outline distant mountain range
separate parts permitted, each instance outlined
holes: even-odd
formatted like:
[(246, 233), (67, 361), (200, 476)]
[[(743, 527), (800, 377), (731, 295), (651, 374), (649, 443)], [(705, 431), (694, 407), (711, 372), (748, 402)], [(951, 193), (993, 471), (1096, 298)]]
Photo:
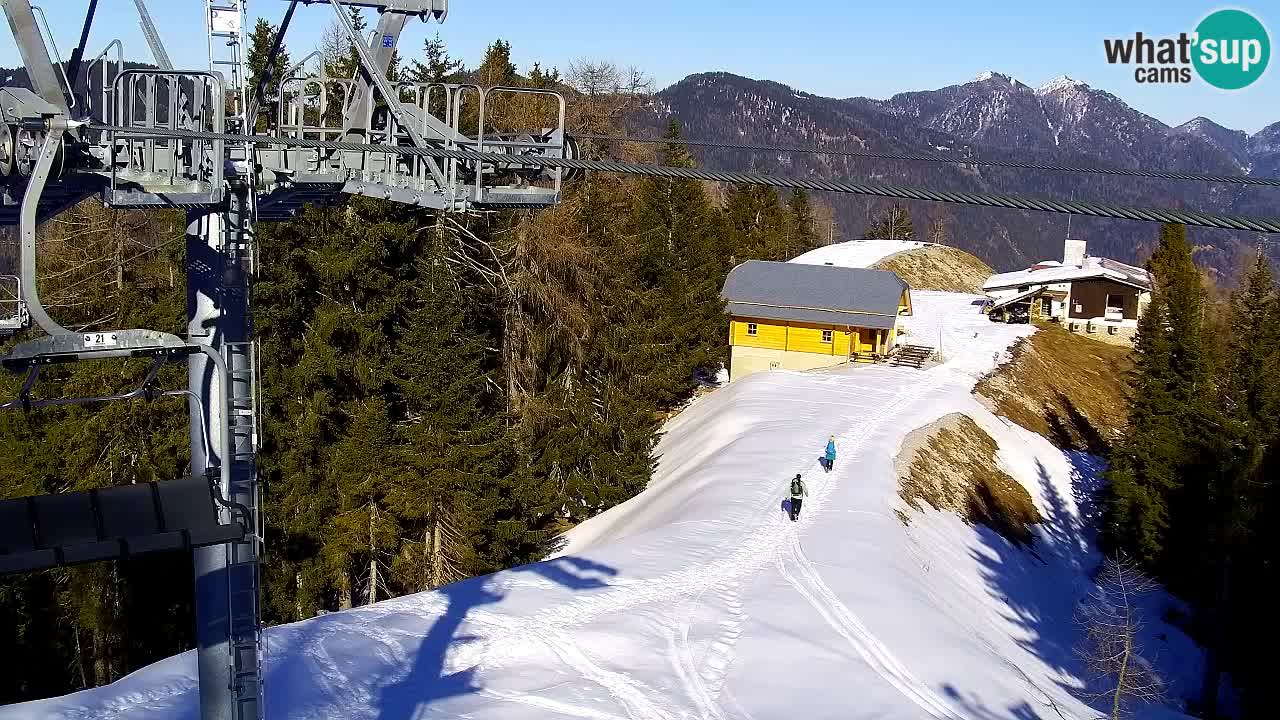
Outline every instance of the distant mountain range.
[[(966, 83), (934, 90), (901, 93), (886, 100), (824, 98), (774, 83), (722, 73), (694, 74), (657, 94), (651, 107), (635, 119), (634, 132), (660, 133), (670, 118), (679, 119), (687, 138), (739, 143), (906, 152), (1072, 165), (1097, 165), (1235, 175), (1280, 176), (1280, 121), (1251, 136), (1199, 117), (1174, 128), (1134, 109), (1115, 96), (1064, 76), (1036, 89), (1003, 74), (990, 71)], [(1280, 190), (1222, 185), (930, 163), (696, 148), (693, 153), (708, 166), (720, 169), (747, 169), (803, 177), (875, 181), (932, 188), (996, 192), (1269, 216), (1280, 216)], [(921, 203), (909, 205), (919, 237), (930, 219), (944, 214), (954, 245), (977, 254), (1002, 271), (1060, 255), (1069, 220), (1059, 215)], [(1141, 260), (1153, 245), (1158, 229), (1153, 224), (1078, 218), (1071, 221), (1071, 235), (1090, 241), (1090, 253), (1128, 261)], [(1202, 264), (1231, 274), (1258, 239), (1247, 234), (1192, 230)], [(843, 238), (860, 237), (868, 217), (889, 201), (846, 196), (823, 198), (836, 209)]]

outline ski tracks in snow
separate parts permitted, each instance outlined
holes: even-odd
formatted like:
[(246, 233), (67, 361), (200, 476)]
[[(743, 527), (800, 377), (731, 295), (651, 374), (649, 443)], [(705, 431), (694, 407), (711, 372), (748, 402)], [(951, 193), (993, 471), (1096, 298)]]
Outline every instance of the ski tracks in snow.
[(686, 694), (696, 707), (698, 717), (702, 720), (727, 720), (718, 703), (718, 698), (733, 661), (736, 643), (742, 632), (747, 618), (735, 584), (726, 583), (716, 588), (716, 594), (728, 614), (727, 618), (716, 623), (719, 631), (707, 650), (702, 663), (697, 663), (690, 641), (694, 615), (701, 606), (700, 601), (707, 588), (703, 588), (691, 602), (687, 603), (682, 620), (678, 625), (667, 629), (668, 658)]
[(914, 676), (835, 594), (825, 583), (799, 547), (798, 537), (792, 534), (786, 555), (780, 555), (775, 559), (779, 572), (839, 635), (844, 638), (870, 668), (899, 692), (937, 720), (965, 720), (925, 683)]
[[(785, 521), (771, 502), (761, 510), (752, 532), (726, 540), (723, 555), (690, 564), (652, 579), (618, 583), (517, 618), (477, 608), (468, 614), (467, 629), (477, 640), (451, 653), (450, 672), (468, 668), (478, 673), (516, 663), (540, 647), (547, 649), (577, 676), (606, 690), (630, 720), (676, 720), (692, 716), (686, 704), (664, 695), (625, 672), (609, 668), (605, 658), (594, 658), (570, 632), (603, 617), (613, 617), (647, 607), (669, 608), (674, 602), (682, 607), (674, 623), (663, 611), (653, 618), (665, 633), (668, 659), (697, 720), (722, 720), (745, 715), (733, 704), (735, 712), (727, 713), (719, 703), (747, 617), (741, 593), (742, 583), (775, 562), (785, 578), (879, 675), (938, 720), (959, 720), (940, 698), (909, 673), (824, 583), (799, 547), (797, 533), (825, 508), (843, 471), (838, 467), (815, 486), (798, 525)], [(845, 468), (886, 422), (944, 382), (937, 372), (885, 371), (910, 376), (912, 381), (893, 395), (857, 382), (857, 375), (824, 377), (834, 395), (865, 398), (881, 393), (889, 399), (869, 410), (865, 423), (838, 437)], [(380, 618), (407, 612), (428, 618), (445, 610), (436, 597), (428, 594), (415, 603), (402, 601), (357, 610), (365, 617), (361, 623), (390, 663), (403, 653), (401, 631), (378, 628)], [(353, 702), (367, 701), (371, 689), (345, 679), (341, 660), (331, 654), (326, 641), (343, 627), (319, 628), (304, 646), (328, 690)], [(481, 693), (497, 699), (576, 717), (601, 720), (623, 717), (597, 708), (499, 688), (484, 688)], [(709, 607), (708, 592), (723, 606), (723, 616), (698, 658), (691, 637), (699, 613)]]
[[(483, 613), (483, 624), (492, 620), (503, 626), (496, 634), (506, 645), (519, 637), (536, 638), (577, 674), (607, 690), (632, 720), (664, 720), (689, 716), (671, 703), (657, 704), (658, 693), (626, 674), (603, 668), (565, 631), (603, 617), (684, 600), (679, 622), (658, 619), (665, 632), (668, 660), (699, 720), (726, 720), (729, 716), (717, 703), (734, 658), (734, 648), (747, 620), (739, 589), (745, 580), (776, 561), (785, 577), (856, 650), (879, 675), (938, 720), (960, 720), (942, 700), (909, 673), (822, 581), (817, 571), (799, 549), (795, 526), (787, 523), (770, 504), (759, 514), (755, 529), (718, 559), (693, 564), (649, 580), (604, 590), (548, 608), (515, 621)], [(870, 413), (865, 422), (839, 437), (846, 466), (887, 421), (937, 387), (943, 380), (938, 374), (903, 370), (893, 374), (911, 375), (911, 382)], [(728, 617), (718, 623), (718, 632), (699, 663), (690, 640), (696, 614), (706, 606), (702, 596), (713, 590), (726, 608)], [(827, 505), (841, 470), (836, 469), (812, 492), (800, 525), (805, 525)], [(848, 375), (823, 378), (837, 394), (863, 398), (878, 389), (850, 383)], [(514, 660), (519, 653), (492, 654), (483, 650), (475, 668), (495, 668)], [(599, 711), (584, 711), (581, 717), (600, 717)], [(799, 570), (799, 577), (787, 565)]]
[[(775, 563), (780, 574), (857, 653), (870, 668), (899, 692), (936, 720), (965, 720), (947, 702), (908, 670), (893, 654), (839, 598), (822, 579), (818, 570), (806, 556), (800, 544), (798, 527), (786, 535), (786, 551), (775, 555)], [(943, 370), (924, 373), (920, 383), (909, 386), (876, 415), (875, 421), (862, 424), (841, 438), (844, 449), (841, 454), (847, 457), (856, 455), (881, 426), (885, 422), (941, 384)], [(813, 511), (820, 511), (831, 497), (832, 483), (827, 481), (813, 503)], [(849, 466), (846, 459), (841, 467)]]

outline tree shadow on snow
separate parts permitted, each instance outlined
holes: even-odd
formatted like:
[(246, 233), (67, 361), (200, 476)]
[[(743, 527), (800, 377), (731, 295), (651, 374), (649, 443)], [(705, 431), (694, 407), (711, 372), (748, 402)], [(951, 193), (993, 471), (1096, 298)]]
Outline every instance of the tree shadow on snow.
[[(1097, 491), (1100, 461), (1084, 453), (1066, 453), (1072, 464), (1072, 495), (1080, 515), (1073, 513), (1043, 464), (1037, 463), (1043, 500), (1043, 517), (1030, 548), (1021, 548), (988, 528), (977, 526), (984, 546), (974, 552), (990, 594), (999, 601), (999, 612), (1012, 625), (1015, 641), (1054, 671), (1055, 677), (1041, 679), (1075, 692), (1078, 688), (1060, 681), (1060, 676), (1083, 677), (1084, 669), (1075, 651), (1081, 635), (1076, 619), (1076, 608), (1089, 590), (1089, 579), (1099, 559), (1094, 548), (1094, 529), (1091, 520), (1095, 515), (1094, 497)], [(1058, 716), (1045, 706), (1048, 712), (1025, 705), (997, 712), (963, 696), (955, 687), (943, 686), (950, 697), (969, 708), (973, 718), (1009, 718), (1013, 720)]]
[[(398, 681), (383, 687), (377, 702), (379, 720), (415, 720), (423, 716), (432, 703), (448, 698), (477, 693), (482, 689), (474, 677), (474, 667), (447, 674), (444, 665), (449, 649), (456, 644), (463, 644), (476, 640), (474, 636), (457, 634), (469, 612), (476, 608), (501, 601), (505, 595), (492, 588), (493, 575), (446, 585), (433, 591), (447, 599), (446, 609), (434, 622), (418, 648), (409, 673)], [(508, 572), (533, 572), (571, 590), (588, 590), (609, 587), (608, 579), (618, 574), (615, 568), (580, 557), (563, 557), (512, 569)]]
[(966, 696), (951, 684), (943, 684), (943, 691), (953, 707), (959, 709), (962, 716), (970, 720), (1048, 720), (1062, 718), (1047, 706), (1043, 711), (1035, 709), (1026, 701), (1019, 702), (1003, 710), (990, 708), (975, 695)]

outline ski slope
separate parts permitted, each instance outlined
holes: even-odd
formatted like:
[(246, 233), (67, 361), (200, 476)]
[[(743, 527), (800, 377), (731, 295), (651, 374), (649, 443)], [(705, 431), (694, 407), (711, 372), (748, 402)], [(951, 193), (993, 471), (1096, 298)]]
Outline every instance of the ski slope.
[[(973, 304), (977, 296), (916, 292), (908, 334), (942, 341), (945, 362), (923, 371), (874, 365), (810, 373), (775, 371), (754, 375), (702, 397), (670, 422), (656, 452), (660, 463), (651, 486), (634, 499), (573, 529), (561, 553), (548, 561), (370, 606), (270, 629), (265, 669), (269, 719), (580, 718), (591, 720), (822, 720), (1085, 720), (1096, 715), (1071, 692), (1082, 681), (1071, 649), (1078, 636), (1071, 617), (1097, 559), (1087, 526), (1087, 496), (1099, 469), (1091, 457), (1061, 453), (1042, 438), (992, 415), (970, 393), (977, 379), (1007, 356), (1008, 345), (1033, 329), (989, 322)], [(1045, 517), (1032, 553), (944, 512), (912, 513), (909, 526), (900, 521), (894, 458), (908, 432), (956, 411), (966, 413), (998, 441), (1002, 467), (1026, 486)], [(110, 686), (0, 710), (0, 719), (196, 718), (195, 655), (188, 653), (152, 665)], [(1159, 623), (1159, 607), (1152, 607), (1149, 642), (1175, 697), (1196, 676), (1199, 655), (1186, 638)], [(804, 473), (811, 493), (798, 524), (789, 522), (779, 508), (794, 473)], [(834, 472), (825, 475), (816, 462), (829, 434), (836, 435), (839, 452)]]
[(870, 267), (888, 256), (931, 245), (925, 242), (869, 239), (847, 241), (817, 248), (798, 256), (789, 261), (795, 263), (821, 265), (828, 264), (840, 267)]

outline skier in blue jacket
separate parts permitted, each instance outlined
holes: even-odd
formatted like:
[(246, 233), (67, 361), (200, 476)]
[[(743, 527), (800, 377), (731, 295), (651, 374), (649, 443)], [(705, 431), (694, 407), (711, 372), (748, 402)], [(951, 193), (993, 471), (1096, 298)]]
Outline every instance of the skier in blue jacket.
[(833, 434), (829, 439), (825, 451), (825, 458), (824, 469), (829, 473), (833, 468), (833, 466), (836, 455), (836, 448), (834, 436)]

